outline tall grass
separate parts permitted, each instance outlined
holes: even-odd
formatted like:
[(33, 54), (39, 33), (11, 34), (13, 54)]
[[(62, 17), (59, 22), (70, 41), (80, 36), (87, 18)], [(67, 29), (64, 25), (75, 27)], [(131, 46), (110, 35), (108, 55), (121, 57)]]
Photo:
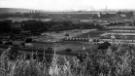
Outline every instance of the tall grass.
[(8, 55), (9, 51), (11, 50), (10, 48), (6, 50), (1, 54), (0, 61), (0, 76), (4, 75), (5, 76), (135, 76), (135, 46), (121, 45), (113, 45), (108, 48), (109, 49), (102, 50), (96, 49), (98, 48), (93, 48), (87, 51), (84, 51), (88, 54), (87, 55), (85, 59), (84, 57), (82, 62), (78, 57), (74, 56), (62, 56), (54, 54), (52, 62), (50, 63), (45, 62), (45, 60), (41, 61), (36, 60), (38, 59), (33, 59), (32, 55), (29, 61), (25, 59), (26, 58), (20, 57), (14, 61), (9, 60)]

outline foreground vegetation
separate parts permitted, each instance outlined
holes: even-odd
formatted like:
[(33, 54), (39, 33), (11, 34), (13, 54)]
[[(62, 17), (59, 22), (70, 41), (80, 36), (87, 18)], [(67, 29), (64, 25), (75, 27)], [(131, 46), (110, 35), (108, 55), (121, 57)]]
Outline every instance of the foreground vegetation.
[(3, 52), (0, 59), (1, 59), (0, 62), (1, 66), (0, 67), (0, 72), (1, 76), (5, 73), (5, 76), (134, 76), (135, 74), (135, 48), (134, 46), (122, 45), (112, 45), (107, 49), (98, 49), (96, 46), (92, 48), (86, 52), (87, 57), (77, 56), (72, 57), (70, 56), (65, 56), (55, 55), (54, 53), (53, 59), (51, 63), (46, 61), (46, 58), (45, 58), (41, 61), (38, 60), (38, 57), (37, 59), (33, 59), (32, 55), (30, 60), (26, 60), (25, 57), (26, 56), (20, 56), (14, 61), (9, 60), (9, 54), (10, 48)]

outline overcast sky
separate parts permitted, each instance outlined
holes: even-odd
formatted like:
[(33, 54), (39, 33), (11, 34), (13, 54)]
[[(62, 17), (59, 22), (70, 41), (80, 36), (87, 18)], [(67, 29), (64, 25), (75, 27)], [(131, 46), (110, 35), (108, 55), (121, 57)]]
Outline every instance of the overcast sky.
[(116, 9), (114, 10), (121, 9), (135, 9), (135, 0), (0, 0), (0, 7), (18, 8), (25, 8), (36, 9), (40, 9), (50, 11), (63, 11), (78, 10), (94, 10), (109, 9)]

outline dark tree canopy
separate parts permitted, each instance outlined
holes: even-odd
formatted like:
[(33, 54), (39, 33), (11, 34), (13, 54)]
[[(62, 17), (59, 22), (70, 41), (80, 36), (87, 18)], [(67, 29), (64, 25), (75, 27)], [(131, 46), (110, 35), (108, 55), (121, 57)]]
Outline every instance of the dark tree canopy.
[(105, 43), (99, 44), (98, 49), (106, 49), (110, 46), (112, 45), (108, 42), (103, 42)]
[(39, 32), (43, 32), (47, 31), (47, 29), (43, 22), (39, 21), (24, 21), (26, 22), (22, 22), (23, 26), (24, 31), (25, 30), (28, 30), (32, 32), (33, 33)]
[(32, 42), (32, 38), (28, 38), (24, 41), (27, 43), (28, 43)]
[(72, 52), (72, 49), (68, 48), (64, 50), (67, 52)]
[(13, 23), (9, 20), (4, 20), (6, 21), (0, 21), (0, 33), (9, 33), (11, 30), (11, 23)]

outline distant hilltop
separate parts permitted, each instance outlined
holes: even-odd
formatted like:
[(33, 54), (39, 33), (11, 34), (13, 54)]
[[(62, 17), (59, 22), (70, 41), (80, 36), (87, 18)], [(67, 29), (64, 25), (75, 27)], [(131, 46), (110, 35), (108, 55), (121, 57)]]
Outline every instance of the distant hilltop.
[[(104, 12), (109, 13), (115, 13), (119, 11), (114, 10), (110, 10), (96, 11), (82, 11), (84, 10), (76, 11), (50, 11), (36, 10), (31, 9), (17, 8), (0, 8), (0, 14), (7, 13), (44, 13), (48, 14), (46, 13), (51, 14), (95, 14), (99, 12), (103, 12), (104, 14)], [(120, 10), (123, 11), (131, 11), (129, 10)]]
[(30, 12), (32, 10), (25, 9), (13, 8), (0, 8), (0, 14), (3, 13), (13, 13), (22, 12), (27, 13), (25, 12)]

